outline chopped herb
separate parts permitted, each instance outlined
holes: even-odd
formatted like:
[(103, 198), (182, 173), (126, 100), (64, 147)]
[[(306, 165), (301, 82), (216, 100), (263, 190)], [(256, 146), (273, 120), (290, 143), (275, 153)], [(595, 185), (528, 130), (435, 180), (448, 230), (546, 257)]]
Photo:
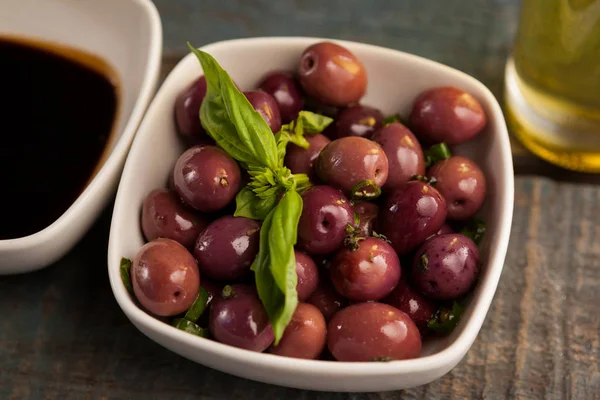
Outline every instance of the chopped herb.
[(454, 328), (458, 325), (465, 309), (458, 302), (454, 301), (451, 307), (447, 305), (440, 307), (428, 322), (427, 324), (427, 328), (436, 333), (446, 335), (452, 332)]
[(476, 245), (480, 244), (483, 238), (486, 231), (486, 224), (483, 220), (476, 218), (472, 218), (467, 221), (463, 227), (459, 232), (459, 233), (471, 238)]
[(192, 322), (196, 322), (200, 317), (206, 308), (209, 296), (208, 292), (201, 286), (195, 301), (185, 315), (184, 318)]
[(172, 325), (178, 329), (201, 337), (207, 338), (209, 337), (209, 333), (208, 329), (201, 327), (195, 323), (184, 318), (176, 318), (172, 320)]
[(424, 153), (426, 167), (428, 167), (436, 163), (436, 162), (450, 158), (452, 155), (448, 146), (444, 143), (441, 143), (434, 145), (427, 149)]
[(130, 294), (133, 294), (133, 290), (131, 281), (130, 268), (131, 270), (132, 261), (129, 259), (122, 257), (120, 263), (120, 272), (122, 281), (127, 290)]

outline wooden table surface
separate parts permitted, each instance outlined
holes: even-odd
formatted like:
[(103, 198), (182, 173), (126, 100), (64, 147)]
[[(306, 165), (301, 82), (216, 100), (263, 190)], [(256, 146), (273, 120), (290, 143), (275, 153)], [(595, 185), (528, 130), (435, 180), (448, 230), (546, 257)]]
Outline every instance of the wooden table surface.
[[(512, 234), (503, 275), (491, 308), (479, 336), (463, 361), (448, 375), (428, 385), (406, 391), (362, 394), (318, 393), (271, 386), (230, 376), (187, 361), (147, 339), (130, 324), (112, 297), (106, 270), (106, 253), (112, 204), (108, 206), (89, 233), (68, 255), (48, 269), (20, 276), (0, 277), (0, 399), (252, 399), (480, 399), (528, 398), (535, 399), (599, 399), (600, 395), (600, 195), (599, 177), (563, 171), (538, 160), (515, 144), (516, 195)], [(504, 65), (516, 27), (519, 2), (515, 0), (434, 0), (412, 1), (390, 0), (365, 1), (357, 0), (156, 0), (163, 19), (165, 42), (164, 73), (168, 71), (184, 52), (186, 39), (200, 45), (227, 38), (266, 35), (300, 35), (332, 37), (378, 44), (429, 57), (468, 72), (484, 82), (500, 99)]]

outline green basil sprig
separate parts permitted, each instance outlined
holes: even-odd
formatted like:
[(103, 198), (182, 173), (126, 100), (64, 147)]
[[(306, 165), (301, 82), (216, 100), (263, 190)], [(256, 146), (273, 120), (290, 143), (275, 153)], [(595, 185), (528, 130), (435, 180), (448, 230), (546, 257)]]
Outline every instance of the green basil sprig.
[(233, 158), (240, 162), (250, 175), (250, 183), (236, 195), (236, 215), (264, 221), (261, 226), (259, 252), (251, 267), (254, 272), (258, 294), (268, 314), (277, 344), (290, 320), (298, 302), (296, 289), (297, 279), (294, 249), (297, 239), (297, 226), (302, 210), (301, 192), (311, 186), (306, 174), (294, 174), (284, 165), (285, 149), (289, 142), (308, 148), (308, 143), (302, 135), (320, 132), (332, 122), (330, 118), (307, 112), (301, 112), (296, 120), (282, 127), (281, 131), (274, 135), (264, 120), (235, 85), (227, 73), (212, 56), (187, 44), (197, 57), (202, 66), (207, 81), (207, 92), (200, 109), (200, 118), (203, 126), (210, 136)]

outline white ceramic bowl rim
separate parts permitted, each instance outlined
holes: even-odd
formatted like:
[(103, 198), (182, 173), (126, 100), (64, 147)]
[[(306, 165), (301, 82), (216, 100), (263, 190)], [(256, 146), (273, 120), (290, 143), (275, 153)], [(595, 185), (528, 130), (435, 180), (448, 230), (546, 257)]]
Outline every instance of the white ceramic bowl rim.
[[(172, 338), (186, 346), (198, 348), (211, 355), (235, 362), (238, 358), (257, 366), (273, 368), (302, 375), (317, 373), (332, 377), (361, 377), (408, 372), (428, 371), (442, 359), (454, 365), (459, 362), (464, 354), (464, 350), (469, 348), (477, 336), (479, 329), (464, 329), (454, 341), (444, 349), (436, 353), (415, 359), (386, 362), (348, 362), (296, 359), (265, 353), (259, 353), (237, 348), (211, 340), (198, 337), (176, 329), (156, 319), (138, 307), (131, 299), (121, 280), (118, 266), (110, 267), (110, 260), (118, 255), (111, 254), (109, 245), (109, 277), (116, 300), (127, 315), (136, 325), (139, 323), (156, 332)], [(512, 220), (514, 189), (511, 152), (508, 134), (501, 109), (494, 96), (485, 85), (464, 73), (436, 62), (421, 57), (374, 45), (331, 39), (307, 37), (260, 37), (258, 38), (236, 39), (212, 43), (199, 49), (210, 53), (213, 48), (227, 44), (281, 44), (302, 43), (327, 40), (344, 45), (351, 45), (355, 48), (376, 49), (382, 53), (402, 57), (417, 67), (430, 63), (438, 64), (450, 76), (472, 79), (477, 85), (496, 116), (495, 123), (492, 129), (497, 132), (504, 164), (512, 169), (505, 172), (503, 181), (496, 183), (505, 190), (500, 194), (501, 212), (496, 242), (501, 245), (490, 249), (490, 273), (477, 283), (481, 286), (481, 294), (477, 302), (470, 305), (474, 308), (467, 323), (481, 327), (494, 295), (502, 270), (504, 258), (507, 250)], [(119, 204), (117, 199), (113, 216), (113, 228), (118, 210)], [(125, 166), (126, 171), (130, 166), (132, 160), (128, 159)], [(191, 53), (185, 57), (194, 57)]]
[[(154, 93), (154, 85), (144, 84), (141, 88), (135, 105), (128, 120), (110, 153), (107, 157), (103, 165), (92, 180), (63, 214), (55, 221), (40, 231), (20, 238), (0, 240), (0, 251), (7, 250), (24, 250), (42, 242), (52, 240), (63, 224), (68, 223), (74, 211), (80, 203), (84, 202), (100, 188), (106, 186), (110, 179), (110, 171), (116, 168), (120, 162), (119, 157), (112, 157), (113, 154), (120, 154), (127, 153), (131, 142), (131, 136), (135, 133), (136, 125), (142, 118), (148, 104)], [(162, 44), (162, 33), (160, 16), (154, 4), (149, 0), (127, 0), (141, 5), (148, 11), (150, 20), (150, 34), (149, 43)], [(152, 76), (158, 76), (161, 65), (161, 59), (162, 45), (150, 46), (148, 57), (149, 61), (143, 72), (145, 82)]]

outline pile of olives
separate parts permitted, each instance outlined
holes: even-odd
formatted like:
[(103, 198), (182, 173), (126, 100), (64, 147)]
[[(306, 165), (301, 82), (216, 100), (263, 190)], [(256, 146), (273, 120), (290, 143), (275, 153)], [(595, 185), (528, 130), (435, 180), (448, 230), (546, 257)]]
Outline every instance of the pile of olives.
[[(254, 90), (243, 92), (274, 133), (304, 110), (325, 114), (335, 119), (323, 132), (305, 136), (310, 145), (307, 149), (289, 143), (284, 164), (294, 173), (306, 173), (313, 185), (302, 194), (303, 209), (297, 229), (296, 261), (298, 306), (277, 347), (273, 343), (274, 337), (267, 314), (256, 292), (251, 265), (259, 250), (261, 222), (233, 215), (236, 195), (249, 180), (246, 172), (203, 129), (198, 113), (207, 89), (204, 77), (198, 77), (178, 96), (174, 106), (176, 127), (189, 148), (178, 158), (166, 188), (157, 188), (148, 194), (142, 207), (141, 228), (148, 242), (138, 251), (128, 273), (136, 300), (149, 313), (186, 330), (235, 347), (291, 357), (348, 361), (398, 360), (419, 357), (423, 338), (434, 333), (431, 321), (444, 322), (454, 301), (461, 301), (475, 285), (480, 269), (479, 249), (473, 238), (458, 232), (471, 223), (486, 198), (486, 178), (477, 164), (468, 158), (454, 156), (430, 157), (430, 150), (451, 147), (475, 138), (486, 126), (486, 115), (475, 97), (455, 87), (434, 87), (418, 95), (407, 118), (385, 118), (379, 109), (359, 103), (367, 88), (367, 74), (361, 61), (346, 48), (326, 41), (309, 46), (298, 59), (297, 71), (270, 71)], [(185, 319), (187, 314), (197, 314), (192, 322)]]

